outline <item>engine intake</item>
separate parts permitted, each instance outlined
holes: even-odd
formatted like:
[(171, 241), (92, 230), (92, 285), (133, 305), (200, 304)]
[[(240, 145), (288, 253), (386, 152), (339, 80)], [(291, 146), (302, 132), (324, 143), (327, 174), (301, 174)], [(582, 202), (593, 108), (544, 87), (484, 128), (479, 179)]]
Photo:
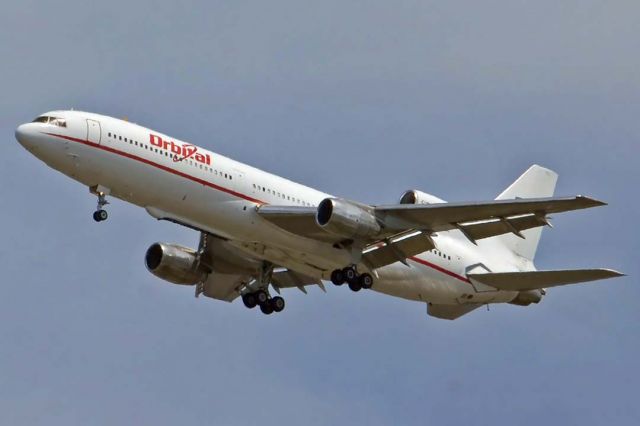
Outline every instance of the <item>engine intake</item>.
[(320, 202), (316, 216), (316, 220), (317, 224), (328, 232), (346, 239), (355, 239), (375, 236), (380, 232), (381, 227), (373, 213), (365, 207), (343, 199), (335, 198), (327, 198)]
[(401, 196), (400, 200), (400, 204), (427, 204), (444, 203), (445, 201), (433, 195), (417, 190), (408, 190)]
[(192, 285), (204, 280), (208, 273), (197, 261), (196, 252), (192, 249), (175, 244), (163, 243), (154, 243), (148, 249), (145, 256), (145, 263), (148, 270), (157, 277), (175, 284), (184, 285)]

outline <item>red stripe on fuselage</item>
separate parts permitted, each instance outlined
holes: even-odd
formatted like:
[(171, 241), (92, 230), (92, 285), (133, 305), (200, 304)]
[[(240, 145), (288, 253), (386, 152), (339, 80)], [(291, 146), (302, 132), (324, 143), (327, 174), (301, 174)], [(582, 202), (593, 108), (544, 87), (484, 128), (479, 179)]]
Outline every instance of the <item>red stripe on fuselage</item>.
[[(48, 135), (79, 143), (109, 152), (150, 165), (173, 174), (193, 181), (209, 187), (229, 194), (248, 201), (260, 204), (268, 204), (265, 202), (243, 194), (182, 172), (152, 161), (145, 158), (109, 147), (85, 140), (68, 136), (53, 133), (43, 132)], [(445, 269), (440, 266), (414, 256), (409, 258), (416, 262), (429, 267), (466, 283), (472, 283), (467, 278)]]
[(75, 142), (116, 154), (147, 164), (168, 172), (201, 184), (251, 202), (262, 204), (268, 204), (263, 201), (251, 197), (224, 187), (212, 183), (207, 181), (166, 166), (152, 161), (145, 158), (109, 147), (85, 140), (68, 136), (52, 133), (44, 132), (45, 134), (56, 137)]
[(442, 267), (436, 264), (432, 263), (414, 256), (409, 258), (409, 259), (421, 264), (427, 266), (440, 272), (450, 276), (464, 282), (471, 284), (471, 281), (465, 277), (457, 274)]

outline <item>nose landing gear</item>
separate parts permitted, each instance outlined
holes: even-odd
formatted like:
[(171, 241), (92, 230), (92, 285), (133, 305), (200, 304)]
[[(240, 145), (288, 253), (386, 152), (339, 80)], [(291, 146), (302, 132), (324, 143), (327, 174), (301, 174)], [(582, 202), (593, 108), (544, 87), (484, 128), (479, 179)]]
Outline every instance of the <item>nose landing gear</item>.
[(109, 189), (105, 188), (100, 185), (95, 186), (90, 188), (90, 191), (98, 197), (98, 200), (96, 210), (93, 214), (93, 219), (97, 222), (105, 221), (108, 217), (108, 212), (102, 208), (109, 203), (106, 199), (106, 195), (110, 194), (109, 193)]

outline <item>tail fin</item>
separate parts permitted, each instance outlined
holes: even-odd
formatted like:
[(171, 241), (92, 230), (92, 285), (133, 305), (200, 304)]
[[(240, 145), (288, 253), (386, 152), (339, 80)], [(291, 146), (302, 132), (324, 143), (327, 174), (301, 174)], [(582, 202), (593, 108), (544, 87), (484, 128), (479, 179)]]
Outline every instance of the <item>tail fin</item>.
[[(497, 200), (524, 198), (540, 198), (553, 196), (558, 176), (555, 172), (537, 165), (533, 165), (495, 199)], [(533, 260), (535, 255), (542, 231), (543, 227), (538, 227), (521, 232), (525, 238), (523, 239), (511, 234), (507, 234), (495, 237), (516, 254), (529, 260)]]

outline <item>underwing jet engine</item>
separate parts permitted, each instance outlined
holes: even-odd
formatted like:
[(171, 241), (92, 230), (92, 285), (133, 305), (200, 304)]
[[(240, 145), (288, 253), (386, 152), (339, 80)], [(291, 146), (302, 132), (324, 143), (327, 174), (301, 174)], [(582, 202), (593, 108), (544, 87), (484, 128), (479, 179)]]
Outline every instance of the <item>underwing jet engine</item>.
[(154, 275), (162, 279), (175, 284), (184, 285), (192, 285), (204, 281), (210, 271), (209, 271), (198, 262), (196, 251), (192, 249), (176, 244), (162, 243), (157, 242), (151, 245), (148, 249), (145, 256), (145, 264), (148, 270)]

